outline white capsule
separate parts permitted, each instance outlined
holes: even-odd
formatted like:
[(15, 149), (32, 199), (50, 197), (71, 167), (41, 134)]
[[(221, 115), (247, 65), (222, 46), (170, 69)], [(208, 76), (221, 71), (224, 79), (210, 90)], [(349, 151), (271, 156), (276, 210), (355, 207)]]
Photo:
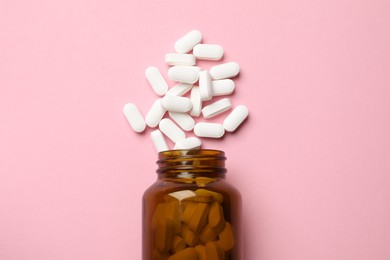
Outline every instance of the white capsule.
[(239, 105), (227, 116), (223, 122), (223, 125), (226, 131), (231, 132), (235, 131), (240, 124), (248, 117), (249, 112), (247, 107), (243, 105)]
[(199, 148), (201, 145), (201, 140), (195, 137), (190, 137), (176, 143), (174, 147), (174, 149), (192, 149)]
[(146, 127), (146, 124), (141, 114), (136, 105), (132, 103), (127, 103), (129, 104), (125, 104), (123, 108), (123, 112), (133, 130), (138, 133), (140, 133), (144, 131)]
[(213, 95), (214, 96), (228, 95), (232, 93), (234, 93), (233, 92), (235, 88), (235, 84), (233, 80), (229, 79), (223, 79), (221, 80), (216, 80), (212, 81)]
[(210, 70), (211, 77), (216, 80), (221, 79), (230, 78), (234, 77), (239, 74), (240, 68), (237, 62), (229, 62), (228, 63), (224, 63), (219, 65), (213, 66)]
[(198, 73), (203, 69), (199, 66), (192, 66), (194, 69), (198, 71)]
[(162, 105), (162, 99), (160, 98), (155, 101), (150, 109), (147, 114), (145, 118), (145, 120), (146, 124), (150, 127), (156, 127), (159, 123), (160, 121), (163, 117), (166, 111), (166, 110)]
[(159, 152), (167, 150), (169, 150), (168, 146), (167, 145), (166, 141), (162, 134), (160, 130), (155, 130), (150, 133), (150, 137), (152, 141), (156, 151)]
[(195, 135), (200, 136), (198, 137), (218, 138), (222, 137), (224, 135), (225, 131), (225, 130), (222, 124), (216, 123), (215, 123), (200, 122), (195, 125), (194, 130)]
[(193, 118), (188, 114), (187, 113), (169, 112), (169, 116), (184, 130), (186, 131), (190, 131), (194, 128), (195, 122)]
[(200, 115), (202, 107), (202, 102), (199, 90), (199, 87), (195, 86), (191, 89), (190, 99), (192, 104), (192, 108), (189, 115), (197, 117)]
[(211, 77), (209, 71), (205, 70), (204, 70), (199, 73), (199, 88), (200, 94), (202, 101), (212, 100), (211, 99), (213, 95), (212, 88), (212, 82)]
[(152, 87), (154, 91), (157, 95), (162, 96), (166, 93), (168, 89), (168, 85), (160, 72), (157, 67), (151, 66), (146, 69), (145, 74), (146, 77)]
[(159, 124), (159, 128), (162, 133), (163, 133), (171, 140), (175, 143), (181, 140), (185, 139), (185, 133), (171, 120), (167, 118), (163, 118), (160, 122)]
[(166, 94), (167, 95), (172, 95), (181, 96), (187, 93), (192, 88), (193, 84), (185, 83), (181, 82), (176, 85), (168, 90)]
[(186, 97), (177, 96), (171, 95), (165, 95), (162, 99), (162, 104), (164, 108), (168, 111), (177, 112), (187, 112), (192, 109), (192, 104), (190, 99)]
[(168, 76), (170, 80), (179, 82), (190, 83), (195, 83), (199, 78), (199, 73), (198, 68), (197, 68), (193, 66), (173, 66), (168, 69)]
[(230, 109), (231, 107), (232, 106), (229, 98), (223, 98), (211, 104), (204, 107), (203, 106), (202, 113), (203, 117), (206, 118), (210, 118), (222, 113)]
[(223, 48), (219, 45), (215, 44), (197, 44), (193, 49), (193, 53), (196, 58), (198, 59), (207, 60), (220, 60), (223, 56), (224, 52)]
[(197, 30), (192, 30), (178, 40), (176, 42), (174, 47), (177, 53), (186, 53), (192, 50), (195, 45), (201, 42), (202, 38), (202, 34)]
[(194, 55), (190, 54), (173, 53), (169, 53), (165, 55), (165, 62), (169, 65), (195, 65), (196, 63), (196, 58)]

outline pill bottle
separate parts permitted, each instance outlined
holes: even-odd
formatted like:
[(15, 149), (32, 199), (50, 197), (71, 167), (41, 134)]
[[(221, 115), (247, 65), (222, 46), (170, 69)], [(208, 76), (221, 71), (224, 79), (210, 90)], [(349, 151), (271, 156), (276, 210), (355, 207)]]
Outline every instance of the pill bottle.
[(225, 164), (226, 157), (224, 151), (205, 149), (193, 149), (189, 150), (171, 150), (160, 152), (158, 156), (157, 180), (145, 192), (143, 196), (143, 260), (242, 260), (241, 209), (241, 196), (238, 190), (225, 180), (226, 171)]

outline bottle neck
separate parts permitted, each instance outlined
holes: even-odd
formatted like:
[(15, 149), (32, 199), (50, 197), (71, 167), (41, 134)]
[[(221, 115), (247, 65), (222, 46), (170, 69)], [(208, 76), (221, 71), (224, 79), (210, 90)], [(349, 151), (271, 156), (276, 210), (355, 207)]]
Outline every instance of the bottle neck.
[(217, 178), (224, 178), (226, 173), (225, 162), (226, 159), (224, 151), (205, 149), (192, 149), (190, 150), (171, 150), (160, 152), (158, 155), (158, 159), (157, 163), (158, 167), (157, 171), (159, 179), (170, 178), (170, 179), (179, 178), (194, 178), (198, 177)]

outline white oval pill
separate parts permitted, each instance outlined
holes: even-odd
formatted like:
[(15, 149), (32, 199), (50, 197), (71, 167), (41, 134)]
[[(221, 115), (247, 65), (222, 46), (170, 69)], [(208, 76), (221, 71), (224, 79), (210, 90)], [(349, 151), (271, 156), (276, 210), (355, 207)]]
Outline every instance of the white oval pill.
[(212, 100), (211, 99), (213, 95), (212, 88), (212, 82), (211, 77), (209, 71), (205, 70), (204, 70), (199, 73), (199, 88), (200, 94), (202, 101)]
[(190, 54), (173, 53), (169, 53), (165, 55), (165, 62), (169, 65), (195, 65), (196, 63), (196, 58), (194, 55)]
[(168, 146), (167, 145), (166, 141), (162, 134), (160, 130), (155, 130), (150, 133), (150, 137), (152, 141), (156, 151), (159, 152), (167, 150), (169, 150)]
[(224, 63), (219, 65), (213, 66), (210, 70), (211, 77), (216, 80), (221, 79), (230, 78), (234, 77), (239, 74), (240, 68), (237, 62), (229, 62), (228, 63)]
[(192, 149), (199, 148), (201, 145), (201, 140), (195, 137), (190, 137), (176, 143), (174, 147), (174, 149)]
[(202, 34), (197, 30), (192, 30), (183, 36), (178, 40), (176, 42), (174, 46), (176, 52), (181, 53), (186, 53), (192, 50), (195, 45), (201, 42), (202, 38)]
[(154, 91), (157, 95), (162, 96), (166, 93), (168, 89), (168, 85), (160, 72), (157, 67), (151, 66), (147, 68), (145, 72), (145, 75), (148, 81), (152, 87)]
[(184, 130), (186, 131), (190, 131), (194, 128), (195, 122), (193, 118), (188, 114), (187, 113), (169, 112), (169, 116)]
[(203, 69), (199, 66), (192, 66), (194, 69), (198, 71), (198, 73)]
[(224, 52), (223, 48), (219, 45), (215, 44), (197, 44), (193, 49), (193, 53), (196, 58), (198, 59), (207, 60), (220, 60), (223, 56)]
[(185, 139), (185, 133), (171, 120), (167, 118), (163, 118), (160, 122), (159, 124), (159, 128), (162, 133), (163, 133), (171, 140), (175, 143), (181, 140)]
[(146, 124), (150, 127), (155, 127), (157, 126), (164, 115), (166, 111), (166, 110), (162, 105), (162, 99), (160, 98), (155, 101), (150, 109), (147, 114), (145, 118), (145, 120)]
[(187, 93), (192, 88), (193, 84), (185, 83), (181, 82), (176, 85), (168, 90), (166, 94), (167, 95), (172, 95), (181, 96)]
[(136, 105), (132, 103), (127, 103), (129, 104), (125, 104), (123, 108), (123, 112), (133, 130), (138, 133), (140, 133), (144, 131), (146, 127), (146, 124), (141, 114)]
[(232, 93), (234, 93), (233, 92), (235, 88), (235, 84), (233, 80), (229, 79), (223, 79), (221, 80), (216, 80), (212, 81), (213, 95), (214, 96), (228, 95)]
[(164, 108), (168, 111), (177, 112), (187, 112), (192, 109), (192, 104), (190, 99), (186, 97), (177, 96), (171, 95), (165, 95), (162, 99), (162, 104)]
[(199, 90), (199, 87), (195, 86), (191, 89), (190, 99), (192, 104), (192, 108), (189, 115), (197, 117), (200, 115), (202, 107), (202, 102)]
[(195, 83), (199, 78), (199, 73), (198, 68), (197, 68), (193, 66), (173, 66), (168, 69), (168, 76), (170, 80), (180, 82), (191, 83)]
[(198, 137), (218, 138), (222, 137), (224, 135), (225, 131), (225, 130), (222, 124), (216, 123), (215, 123), (200, 122), (195, 125), (194, 130), (195, 135), (200, 136)]
[(222, 113), (230, 109), (231, 107), (232, 106), (229, 98), (223, 98), (211, 104), (204, 107), (203, 106), (202, 113), (203, 117), (206, 118), (210, 118)]
[(247, 107), (243, 105), (239, 105), (226, 117), (223, 123), (223, 125), (226, 131), (231, 132), (235, 131), (240, 124), (248, 117), (249, 112)]

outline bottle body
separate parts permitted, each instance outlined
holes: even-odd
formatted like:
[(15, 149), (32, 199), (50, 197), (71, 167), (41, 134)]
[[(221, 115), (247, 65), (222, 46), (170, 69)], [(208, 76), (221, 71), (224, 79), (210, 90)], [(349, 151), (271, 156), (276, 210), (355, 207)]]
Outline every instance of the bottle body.
[(159, 153), (159, 159), (158, 180), (145, 191), (143, 198), (143, 260), (154, 260), (161, 259), (178, 260), (182, 259), (191, 260), (242, 260), (241, 211), (241, 197), (239, 191), (225, 181), (224, 152), (215, 150), (175, 150)]

